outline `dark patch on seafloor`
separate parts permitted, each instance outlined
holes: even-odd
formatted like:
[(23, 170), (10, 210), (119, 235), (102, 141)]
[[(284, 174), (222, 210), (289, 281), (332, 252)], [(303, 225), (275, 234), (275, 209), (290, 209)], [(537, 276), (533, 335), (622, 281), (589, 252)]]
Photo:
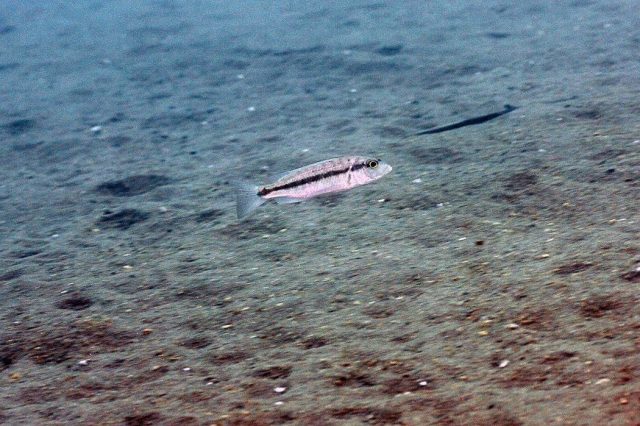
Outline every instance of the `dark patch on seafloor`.
[(16, 136), (27, 132), (35, 128), (37, 122), (33, 119), (19, 119), (2, 125), (2, 127), (8, 134), (12, 136)]
[(147, 212), (141, 211), (137, 209), (128, 208), (113, 212), (108, 210), (104, 212), (102, 216), (98, 219), (97, 224), (98, 225), (105, 228), (109, 228), (121, 230), (126, 230), (136, 224), (146, 221), (151, 215)]
[(105, 182), (96, 186), (96, 191), (101, 194), (123, 197), (133, 196), (142, 194), (164, 185), (171, 183), (171, 179), (166, 176), (151, 174), (149, 175), (135, 175), (119, 180)]
[[(65, 51), (65, 61), (39, 59), (37, 43), (21, 61), (0, 64), (2, 77), (32, 79), (14, 88), (30, 113), (6, 110), (0, 127), (17, 167), (8, 169), (0, 200), (10, 214), (0, 225), (6, 245), (0, 277), (4, 315), (0, 338), (0, 370), (3, 374), (0, 423), (108, 423), (132, 425), (205, 424), (235, 425), (440, 424), (518, 425), (534, 422), (639, 423), (640, 393), (634, 388), (640, 369), (637, 357), (637, 285), (640, 281), (635, 202), (640, 178), (632, 128), (637, 109), (633, 62), (610, 54), (630, 45), (623, 6), (576, 0), (567, 6), (586, 22), (582, 27), (562, 26), (567, 5), (487, 4), (480, 15), (515, 21), (491, 31), (469, 19), (474, 7), (453, 5), (440, 24), (424, 25), (419, 14), (402, 20), (389, 2), (297, 11), (277, 42), (234, 32), (234, 25), (251, 14), (226, 12), (232, 1), (210, 14), (169, 2), (121, 15), (123, 55), (86, 57), (86, 43), (76, 43), (74, 26), (51, 32), (53, 45)], [(273, 170), (339, 151), (379, 150), (390, 147), (396, 173), (372, 187), (298, 206), (267, 206), (244, 223), (233, 222), (226, 175), (243, 174), (252, 179), (265, 177)], [(479, 110), (501, 95), (527, 105), (521, 117), (411, 141), (402, 140), (420, 128), (432, 133), (435, 117)], [(176, 180), (147, 170), (180, 170), (188, 190), (176, 195), (161, 188)], [(530, 31), (499, 28), (525, 28), (530, 18), (564, 30), (530, 38)], [(0, 23), (0, 35), (18, 49), (26, 48), (14, 38), (29, 28)], [(323, 33), (305, 45), (305, 34), (324, 21), (338, 36)], [(104, 159), (112, 160), (118, 177), (95, 186), (94, 174), (105, 179)], [(193, 167), (209, 164), (220, 185)], [(601, 19), (616, 23), (622, 31), (602, 31)], [(610, 49), (580, 39), (607, 39)], [(367, 32), (373, 19), (385, 35)], [(95, 122), (104, 125), (99, 133), (87, 131)], [(46, 4), (31, 11), (46, 16)], [(71, 114), (57, 104), (64, 98)], [(204, 21), (208, 31), (194, 31)]]

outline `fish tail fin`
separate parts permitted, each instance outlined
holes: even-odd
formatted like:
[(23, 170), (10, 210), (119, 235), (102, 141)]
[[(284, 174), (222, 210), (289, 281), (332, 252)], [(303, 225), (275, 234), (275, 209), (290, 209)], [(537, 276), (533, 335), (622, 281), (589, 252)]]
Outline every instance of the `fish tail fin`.
[(265, 202), (265, 199), (258, 195), (259, 188), (252, 184), (244, 182), (237, 182), (235, 186), (237, 218), (242, 219), (246, 217), (250, 214)]

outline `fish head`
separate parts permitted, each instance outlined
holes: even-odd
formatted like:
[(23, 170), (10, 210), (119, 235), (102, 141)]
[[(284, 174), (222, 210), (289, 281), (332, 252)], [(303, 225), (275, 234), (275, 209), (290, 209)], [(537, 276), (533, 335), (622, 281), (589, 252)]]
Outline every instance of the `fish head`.
[(388, 164), (379, 159), (375, 159), (371, 158), (365, 160), (365, 166), (363, 170), (368, 177), (373, 180), (379, 179), (392, 171), (392, 167)]

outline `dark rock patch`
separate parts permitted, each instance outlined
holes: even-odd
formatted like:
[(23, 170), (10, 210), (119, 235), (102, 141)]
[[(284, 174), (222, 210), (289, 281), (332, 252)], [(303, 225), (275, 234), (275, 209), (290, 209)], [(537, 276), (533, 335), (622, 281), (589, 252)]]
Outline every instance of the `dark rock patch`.
[(35, 249), (19, 249), (21, 250), (16, 250), (11, 253), (12, 257), (19, 259), (22, 259), (35, 256), (43, 252), (41, 251), (43, 250)]
[[(413, 392), (433, 390), (434, 388), (432, 379), (424, 375), (417, 375), (413, 373), (406, 373), (383, 381), (383, 393), (390, 395), (395, 395), (407, 392)], [(420, 384), (424, 381), (427, 384)]]
[(493, 39), (504, 39), (510, 37), (510, 35), (509, 33), (499, 32), (490, 32), (486, 34), (487, 37)]
[(211, 363), (215, 365), (226, 364), (234, 364), (245, 360), (249, 358), (250, 354), (244, 351), (239, 350), (235, 351), (223, 352), (218, 352), (214, 353), (207, 357), (207, 360)]
[(300, 342), (300, 346), (307, 350), (322, 347), (327, 345), (328, 343), (327, 339), (324, 338), (320, 336), (310, 336)]
[(272, 344), (277, 345), (282, 345), (295, 342), (303, 339), (303, 333), (299, 330), (295, 328), (287, 327), (280, 327), (276, 327), (266, 328), (257, 336), (262, 340), (264, 340)]
[(554, 364), (574, 357), (578, 353), (571, 351), (558, 351), (545, 355), (541, 362), (544, 364)]
[(589, 108), (585, 109), (582, 109), (574, 111), (573, 114), (575, 118), (586, 120), (596, 120), (602, 117), (603, 116), (602, 112), (598, 109), (594, 108)]
[(28, 330), (11, 337), (23, 350), (14, 356), (26, 355), (37, 364), (57, 364), (67, 361), (68, 359), (93, 354), (113, 352), (131, 343), (135, 336), (133, 332), (116, 329), (110, 321), (87, 320), (71, 324), (61, 324), (53, 328), (44, 329), (39, 332)]
[(11, 33), (15, 31), (16, 29), (16, 27), (12, 25), (6, 25), (4, 26), (0, 26), (0, 35), (3, 35)]
[(175, 426), (197, 426), (201, 424), (201, 423), (196, 417), (190, 416), (183, 416), (172, 419), (169, 423), (165, 423), (168, 425)]
[(150, 214), (136, 209), (124, 209), (114, 213), (109, 211), (105, 212), (102, 217), (98, 220), (97, 224), (105, 228), (125, 230), (136, 224), (147, 220), (150, 216)]
[(347, 421), (355, 418), (366, 424), (381, 425), (401, 424), (399, 422), (402, 416), (401, 412), (394, 410), (382, 408), (352, 406), (350, 407), (343, 407), (330, 409), (330, 415), (334, 418)]
[(622, 279), (635, 283), (640, 283), (640, 268), (636, 268), (635, 270), (629, 271), (620, 275)]
[(377, 304), (372, 306), (364, 308), (363, 313), (368, 316), (375, 319), (385, 319), (394, 315), (396, 311), (390, 306), (386, 306), (379, 304)]
[(137, 414), (129, 415), (124, 418), (124, 424), (127, 426), (151, 426), (159, 424), (163, 418), (159, 413), (155, 412), (148, 412), (150, 413)]
[(3, 125), (2, 128), (8, 133), (13, 136), (16, 136), (27, 132), (33, 129), (36, 125), (36, 121), (32, 119), (20, 119), (13, 121)]
[(104, 182), (96, 187), (96, 191), (104, 195), (125, 197), (139, 195), (150, 191), (158, 187), (169, 184), (172, 180), (167, 177), (162, 175), (149, 174), (151, 175), (135, 175), (119, 180)]
[(377, 49), (376, 48), (376, 53), (383, 56), (392, 56), (396, 55), (400, 53), (403, 47), (401, 44), (396, 44), (398, 45), (393, 45), (383, 46)]
[(622, 301), (611, 296), (596, 296), (589, 299), (582, 301), (579, 308), (581, 314), (587, 318), (600, 318), (613, 311), (617, 311), (623, 308), (624, 304)]
[(375, 380), (368, 374), (365, 373), (359, 369), (351, 369), (337, 375), (332, 378), (332, 384), (336, 387), (355, 387), (355, 388), (376, 386)]
[(274, 380), (286, 378), (290, 375), (292, 368), (291, 366), (273, 366), (264, 369), (260, 369), (253, 372), (252, 375), (254, 377), (266, 378)]
[(56, 303), (56, 307), (60, 309), (71, 310), (83, 310), (88, 308), (93, 305), (93, 301), (89, 298), (78, 294), (74, 294), (67, 298), (60, 301)]
[(516, 318), (516, 323), (522, 327), (528, 328), (540, 331), (545, 331), (552, 330), (555, 326), (555, 316), (552, 310), (542, 307), (526, 307), (520, 311)]
[(114, 123), (120, 122), (124, 120), (126, 117), (126, 115), (122, 112), (118, 112), (108, 119), (109, 122)]
[(21, 355), (23, 349), (15, 344), (9, 344), (3, 341), (0, 341), (0, 371), (10, 367)]
[(538, 177), (534, 173), (527, 171), (523, 171), (512, 174), (503, 180), (505, 189), (512, 191), (523, 191), (528, 189), (534, 185), (538, 182)]
[(553, 271), (555, 274), (562, 275), (568, 275), (584, 271), (592, 267), (594, 264), (583, 262), (573, 262), (575, 263), (570, 263), (562, 265), (557, 268)]
[(14, 270), (9, 270), (2, 273), (0, 273), (0, 281), (9, 281), (18, 278), (23, 275), (23, 270), (19, 269), (12, 269)]
[(7, 63), (3, 64), (0, 64), (0, 72), (2, 71), (6, 71), (14, 69), (18, 67), (19, 67), (20, 64), (18, 63)]
[(189, 338), (181, 343), (184, 347), (191, 349), (201, 349), (210, 345), (211, 344), (211, 340), (205, 336), (197, 336)]

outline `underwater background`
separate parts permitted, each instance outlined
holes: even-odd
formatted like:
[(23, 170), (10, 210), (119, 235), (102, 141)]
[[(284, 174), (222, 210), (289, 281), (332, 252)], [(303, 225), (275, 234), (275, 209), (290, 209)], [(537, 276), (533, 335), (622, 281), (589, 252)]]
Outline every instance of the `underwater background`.
[[(15, 425), (640, 425), (640, 15), (637, 1), (320, 1), (32, 1), (2, 0), (0, 7), (0, 424)], [(266, 204), (243, 222), (236, 219), (233, 182), (238, 179), (262, 184), (281, 172), (340, 155), (371, 155), (393, 165), (393, 172), (373, 185), (296, 205)], [(500, 111), (508, 104), (519, 108), (492, 120), (440, 133), (415, 135), (428, 129)]]

